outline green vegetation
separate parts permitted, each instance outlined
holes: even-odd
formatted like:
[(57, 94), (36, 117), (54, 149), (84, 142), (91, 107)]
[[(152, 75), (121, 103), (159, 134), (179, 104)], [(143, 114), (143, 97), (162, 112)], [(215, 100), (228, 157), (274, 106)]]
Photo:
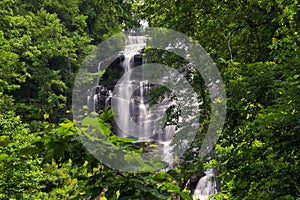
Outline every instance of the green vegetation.
[[(300, 110), (300, 2), (296, 0), (220, 0), (197, 1), (193, 0), (139, 0), (133, 1), (113, 0), (109, 1), (89, 0), (0, 0), (0, 199), (86, 199), (91, 198), (114, 199), (192, 199), (190, 191), (183, 188), (186, 181), (206, 168), (215, 168), (219, 172), (220, 194), (213, 195), (213, 199), (226, 198), (236, 200), (268, 199), (300, 200)], [(79, 138), (79, 132), (72, 121), (71, 96), (75, 76), (84, 59), (96, 45), (120, 31), (139, 26), (139, 20), (147, 20), (152, 27), (163, 27), (175, 30), (187, 35), (200, 43), (210, 54), (216, 63), (223, 77), (226, 87), (228, 107), (225, 126), (212, 155), (212, 159), (204, 163), (190, 152), (186, 152), (186, 158), (177, 168), (167, 172), (139, 173), (122, 172), (112, 169), (96, 160), (84, 147)], [(148, 56), (152, 59), (175, 68), (182, 60), (171, 55), (166, 56), (162, 62), (154, 51), (148, 50)], [(107, 136), (111, 136), (111, 111), (103, 111), (98, 120)], [(132, 140), (111, 137), (112, 143), (129, 151), (141, 151), (132, 145)], [(199, 74), (194, 74), (196, 82), (190, 82), (202, 96), (207, 96), (207, 91)], [(205, 101), (203, 105), (205, 121), (201, 126), (201, 131), (205, 131), (209, 118), (210, 101)], [(152, 94), (154, 100), (166, 89), (158, 87)], [(202, 138), (198, 138), (191, 146), (199, 146)]]

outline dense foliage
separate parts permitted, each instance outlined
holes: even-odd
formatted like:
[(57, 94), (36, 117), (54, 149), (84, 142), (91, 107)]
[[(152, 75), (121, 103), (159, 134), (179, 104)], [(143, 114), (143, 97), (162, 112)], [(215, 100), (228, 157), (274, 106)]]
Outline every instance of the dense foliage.
[[(125, 1), (121, 0), (104, 1), (94, 0), (0, 0), (0, 199), (94, 199), (98, 197), (102, 199), (192, 199), (189, 190), (185, 190), (185, 183), (193, 176), (201, 173), (204, 168), (216, 168), (219, 174), (220, 193), (211, 198), (216, 199), (226, 198), (231, 199), (300, 199), (300, 135), (300, 116), (299, 112), (300, 102), (300, 2), (296, 0), (239, 0), (223, 1), (166, 0), (162, 1), (148, 0)], [(163, 27), (175, 30), (190, 36), (205, 48), (214, 60), (222, 74), (226, 87), (228, 106), (225, 126), (209, 162), (204, 163), (191, 155), (186, 156), (186, 161), (173, 170), (167, 172), (145, 173), (138, 174), (114, 170), (97, 161), (83, 146), (78, 137), (78, 133), (72, 121), (71, 98), (74, 78), (85, 56), (99, 43), (120, 31), (139, 26), (141, 20), (147, 20), (152, 27)], [(104, 110), (99, 116), (99, 123), (108, 128), (108, 136), (112, 116), (111, 111)], [(207, 92), (200, 78), (193, 85), (204, 97)], [(164, 63), (175, 68), (179, 59), (170, 55)], [(117, 145), (131, 146), (130, 140), (117, 140)], [(202, 106), (209, 116), (209, 101)], [(200, 145), (200, 139), (192, 145)], [(206, 123), (200, 127), (205, 131)]]

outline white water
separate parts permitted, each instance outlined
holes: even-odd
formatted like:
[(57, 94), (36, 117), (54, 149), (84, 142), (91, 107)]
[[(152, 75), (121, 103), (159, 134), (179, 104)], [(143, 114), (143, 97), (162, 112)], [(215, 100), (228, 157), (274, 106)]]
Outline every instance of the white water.
[[(127, 36), (126, 41), (124, 53), (124, 60), (122, 64), (124, 71), (124, 77), (123, 81), (118, 85), (117, 94), (115, 94), (119, 96), (114, 97), (116, 101), (115, 106), (115, 111), (117, 115), (116, 121), (120, 130), (118, 136), (122, 137), (126, 137), (137, 133), (132, 133), (131, 128), (132, 119), (131, 114), (134, 110), (134, 99), (131, 98), (134, 92), (135, 86), (135, 82), (132, 78), (132, 70), (134, 67), (134, 56), (140, 53), (138, 52), (145, 47), (145, 37), (141, 36)], [(139, 108), (143, 110), (138, 113), (145, 112), (146, 108), (143, 107), (143, 103)]]
[[(92, 88), (88, 90), (87, 100), (88, 112), (89, 113), (96, 112), (96, 114), (99, 110), (100, 101), (101, 97), (101, 93), (105, 93), (106, 90), (107, 89), (101, 86), (97, 85)], [(106, 96), (105, 98), (107, 98)], [(107, 93), (108, 95), (108, 92)]]
[(205, 171), (205, 176), (200, 179), (195, 189), (194, 194), (194, 199), (197, 199), (204, 200), (208, 199), (209, 195), (217, 193), (216, 184), (215, 178), (214, 171), (213, 169), (209, 169)]
[[(143, 73), (140, 74), (137, 78), (137, 74), (133, 74), (134, 62), (134, 57), (139, 54), (141, 49), (145, 48), (145, 37), (139, 36), (128, 36), (126, 39), (126, 44), (124, 54), (123, 68), (126, 75), (121, 83), (116, 87), (120, 98), (116, 97), (116, 112), (118, 117), (117, 121), (120, 131), (117, 136), (126, 137), (130, 135), (138, 137), (140, 142), (150, 141), (154, 139), (151, 137), (156, 135), (155, 140), (158, 145), (158, 151), (160, 151), (162, 160), (168, 163), (170, 168), (174, 160), (171, 143), (172, 137), (175, 133), (175, 129), (174, 126), (168, 126), (162, 129), (158, 130), (155, 127), (157, 123), (165, 112), (167, 108), (171, 105), (171, 102), (165, 99), (158, 105), (154, 108), (150, 108), (148, 101), (145, 97), (150, 88), (148, 80), (144, 80)], [(138, 132), (133, 132), (131, 128), (133, 122), (137, 124), (138, 129), (133, 129)]]
[(175, 134), (175, 126), (173, 125), (169, 125), (164, 128), (163, 133), (158, 139), (161, 144), (163, 144), (163, 147), (162, 160), (169, 164), (169, 166), (164, 170), (168, 170), (173, 168), (174, 160), (175, 158), (173, 153), (172, 152), (173, 147), (171, 145), (172, 136)]

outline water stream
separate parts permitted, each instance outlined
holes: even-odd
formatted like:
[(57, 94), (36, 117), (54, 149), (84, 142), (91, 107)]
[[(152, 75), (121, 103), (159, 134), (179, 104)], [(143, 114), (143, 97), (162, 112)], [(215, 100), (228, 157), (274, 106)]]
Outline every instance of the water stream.
[(194, 199), (197, 199), (204, 200), (208, 199), (209, 195), (215, 194), (217, 193), (216, 184), (215, 178), (214, 169), (209, 169), (204, 172), (205, 174), (205, 176), (200, 179), (195, 189), (194, 194)]

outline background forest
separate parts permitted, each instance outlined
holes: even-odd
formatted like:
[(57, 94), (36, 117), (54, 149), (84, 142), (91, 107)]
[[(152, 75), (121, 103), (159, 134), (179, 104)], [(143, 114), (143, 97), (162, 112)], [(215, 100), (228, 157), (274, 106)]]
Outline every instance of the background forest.
[[(207, 168), (214, 168), (219, 172), (220, 193), (212, 196), (212, 199), (252, 200), (257, 199), (300, 200), (300, 113), (299, 109), (300, 103), (300, 2), (296, 0), (209, 0), (205, 1), (185, 0), (64, 0), (0, 0), (0, 199), (188, 199), (192, 199), (190, 190), (184, 186), (187, 181)], [(98, 162), (82, 145), (72, 119), (72, 88), (76, 74), (86, 56), (100, 43), (111, 36), (124, 30), (140, 26), (140, 20), (147, 20), (150, 27), (163, 27), (178, 31), (191, 37), (207, 50), (218, 66), (226, 86), (227, 104), (226, 122), (220, 138), (214, 150), (215, 157), (205, 163), (193, 157), (189, 158), (189, 162), (183, 162), (176, 168), (167, 172), (145, 173), (125, 173), (110, 168)], [(101, 115), (103, 121), (109, 124), (111, 115)]]

